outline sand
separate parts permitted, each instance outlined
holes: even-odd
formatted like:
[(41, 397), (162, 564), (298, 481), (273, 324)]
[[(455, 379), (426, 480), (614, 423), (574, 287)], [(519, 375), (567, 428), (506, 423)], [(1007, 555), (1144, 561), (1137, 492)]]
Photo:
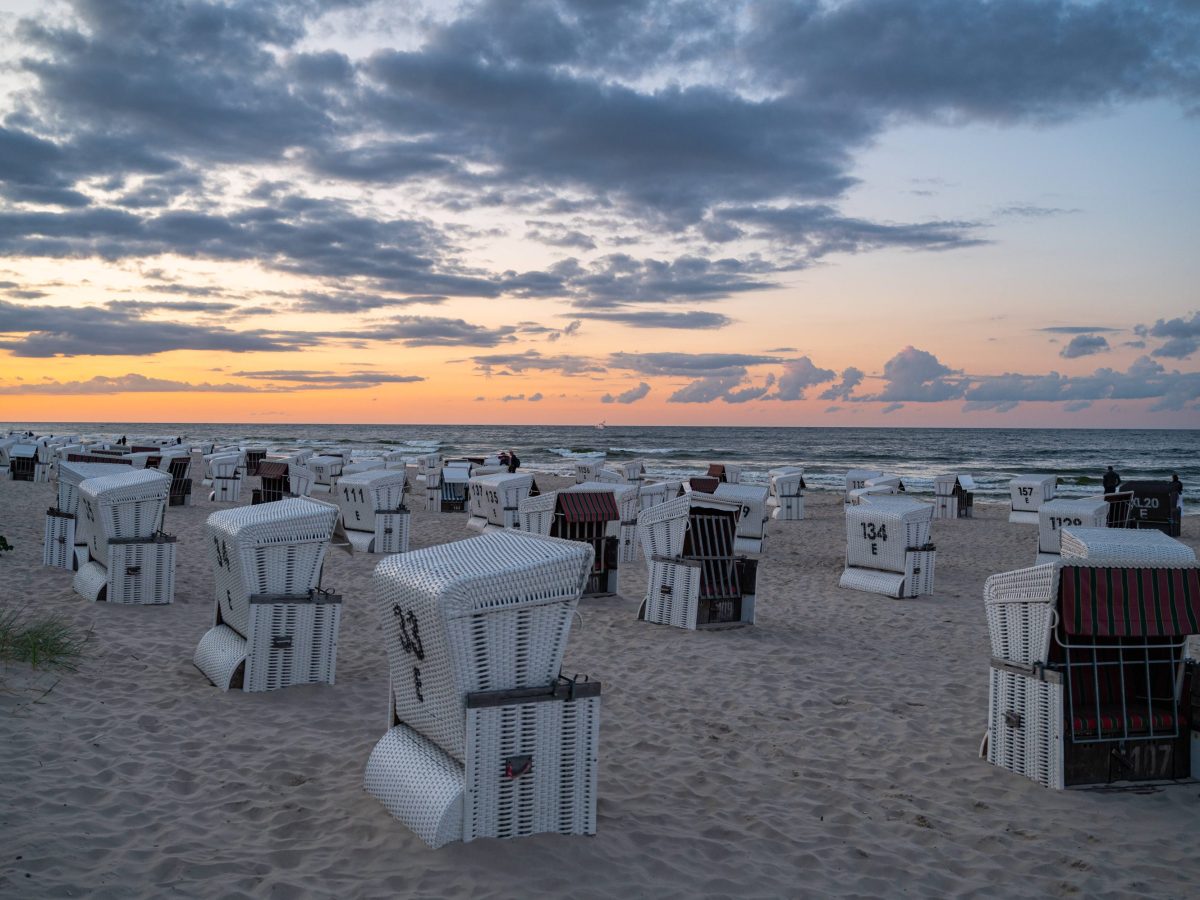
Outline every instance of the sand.
[[(583, 599), (563, 667), (603, 681), (598, 832), (593, 838), (544, 835), (513, 841), (482, 840), (431, 851), (361, 788), (366, 757), (386, 727), (387, 670), (369, 578), (380, 557), (330, 552), (323, 583), (345, 595), (335, 684), (253, 694), (221, 692), (192, 665), (193, 650), (213, 619), (212, 577), (201, 544), (202, 526), (215, 503), (168, 509), (167, 530), (179, 536), (176, 601), (168, 607), (91, 604), (72, 593), (70, 573), (41, 566), (43, 512), (53, 501), (53, 486), (0, 481), (0, 530), (17, 549), (0, 558), (0, 604), (63, 614), (91, 634), (77, 672), (51, 673), (9, 664), (0, 679), (0, 897), (524, 897), (1057, 896), (1195, 896), (1200, 867), (1196, 844), (1200, 789), (1196, 784), (1135, 792), (1049, 791), (978, 758), (986, 716), (989, 647), (981, 595), (986, 575), (1032, 564), (1037, 529), (1008, 523), (1003, 507), (979, 505), (974, 520), (936, 521), (937, 587), (933, 598), (900, 601), (838, 588), (845, 529), (840, 495), (809, 493), (804, 522), (771, 522), (754, 628), (693, 633), (635, 621), (646, 578), (643, 561), (621, 568), (621, 598)], [(465, 515), (415, 511), (413, 548), (469, 537)], [(1185, 519), (1184, 541), (1200, 544), (1200, 518)]]

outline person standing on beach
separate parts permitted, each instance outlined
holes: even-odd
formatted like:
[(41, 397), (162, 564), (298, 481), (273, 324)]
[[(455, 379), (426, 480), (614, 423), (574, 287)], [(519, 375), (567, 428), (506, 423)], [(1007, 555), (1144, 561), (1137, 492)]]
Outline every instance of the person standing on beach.
[(1182, 512), (1183, 502), (1183, 486), (1178, 474), (1173, 472), (1171, 476), (1170, 489), (1173, 505)]
[(510, 450), (508, 456), (508, 473), (515, 473), (520, 465), (520, 461), (515, 451), (516, 450)]
[(1103, 489), (1105, 493), (1112, 493), (1116, 491), (1121, 481), (1121, 477), (1119, 473), (1115, 472), (1113, 466), (1109, 465), (1102, 478)]

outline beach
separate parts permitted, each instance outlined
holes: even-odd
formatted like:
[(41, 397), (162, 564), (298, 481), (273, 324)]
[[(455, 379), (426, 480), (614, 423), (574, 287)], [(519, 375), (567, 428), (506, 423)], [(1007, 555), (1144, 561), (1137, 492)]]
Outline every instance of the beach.
[[(974, 518), (933, 522), (938, 564), (933, 597), (899, 601), (837, 587), (844, 563), (845, 521), (840, 494), (809, 492), (804, 521), (770, 521), (753, 628), (696, 632), (639, 622), (635, 616), (647, 582), (644, 560), (621, 565), (619, 596), (583, 599), (566, 649), (564, 674), (585, 673), (603, 684), (597, 835), (590, 837), (539, 836), (509, 841), (487, 839), (430, 850), (361, 788), (366, 757), (387, 726), (388, 672), (370, 577), (381, 556), (329, 551), (322, 585), (344, 596), (335, 684), (257, 693), (219, 691), (191, 663), (197, 643), (213, 621), (212, 573), (203, 544), (203, 522), (218, 508), (197, 483), (194, 506), (169, 508), (164, 530), (179, 537), (174, 604), (155, 607), (89, 603), (72, 592), (70, 572), (41, 566), (44, 511), (54, 504), (54, 485), (0, 481), (0, 530), (16, 549), (0, 557), (2, 606), (63, 615), (90, 635), (77, 672), (57, 672), (8, 663), (0, 678), (0, 897), (534, 897), (1194, 896), (1200, 872), (1195, 849), (1200, 790), (1195, 784), (1122, 791), (1051, 791), (978, 758), (987, 718), (989, 641), (981, 593), (987, 575), (1033, 564), (1038, 529), (1009, 523), (1004, 505), (977, 503)], [(412, 494), (412, 549), (470, 537), (465, 513), (430, 514)], [(1200, 548), (1200, 519), (1187, 516), (1181, 540)], [(543, 489), (566, 483), (561, 477), (538, 476)]]

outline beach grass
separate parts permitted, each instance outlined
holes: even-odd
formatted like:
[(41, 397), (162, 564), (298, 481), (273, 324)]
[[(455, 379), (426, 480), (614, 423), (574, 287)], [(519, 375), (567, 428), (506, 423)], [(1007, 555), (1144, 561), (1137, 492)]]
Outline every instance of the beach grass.
[(89, 635), (81, 632), (63, 617), (56, 615), (31, 615), (21, 608), (0, 609), (0, 662), (25, 662), (36, 668), (50, 668), (74, 671), (78, 660), (82, 657)]

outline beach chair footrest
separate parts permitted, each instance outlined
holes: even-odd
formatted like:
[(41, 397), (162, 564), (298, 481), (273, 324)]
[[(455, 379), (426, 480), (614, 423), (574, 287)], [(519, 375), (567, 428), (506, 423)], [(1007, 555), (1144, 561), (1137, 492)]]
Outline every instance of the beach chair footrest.
[(215, 685), (223, 690), (241, 687), (247, 650), (247, 642), (242, 636), (226, 625), (217, 625), (206, 633), (201, 640), (194, 654), (193, 661), (197, 668)]
[(79, 568), (73, 579), (73, 587), (76, 593), (88, 600), (94, 602), (100, 602), (106, 599), (106, 592), (108, 584), (108, 573), (105, 567), (94, 561), (85, 561)]

